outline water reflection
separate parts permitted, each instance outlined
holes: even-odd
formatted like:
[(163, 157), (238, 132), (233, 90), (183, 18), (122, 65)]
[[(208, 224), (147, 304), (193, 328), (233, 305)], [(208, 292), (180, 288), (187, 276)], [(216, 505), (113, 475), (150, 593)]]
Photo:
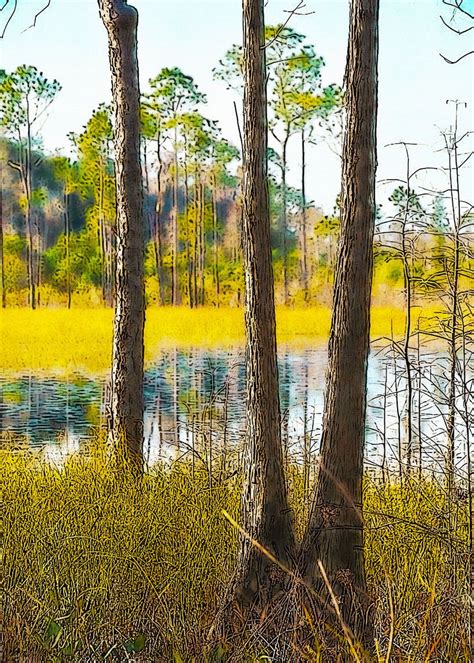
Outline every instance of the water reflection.
[[(242, 351), (238, 349), (229, 351), (196, 349), (162, 352), (145, 376), (145, 454), (150, 461), (189, 453), (212, 465), (213, 458), (230, 456), (239, 446), (245, 423), (245, 371)], [(33, 446), (51, 442), (53, 457), (61, 442), (67, 451), (73, 449), (104, 420), (106, 379), (77, 375), (65, 379), (35, 375), (19, 377), (5, 375), (0, 378), (0, 425), (2, 430), (25, 435)], [(279, 365), (283, 444), (286, 455), (303, 461), (308, 468), (318, 449), (322, 418), (325, 368), (327, 356), (325, 348), (310, 347), (302, 350), (281, 348)], [(405, 454), (406, 424), (404, 417), (406, 391), (402, 363), (384, 353), (372, 352), (368, 369), (368, 405), (366, 458), (369, 466), (397, 469)], [(414, 407), (414, 464), (421, 463), (424, 467), (441, 468), (445, 457), (446, 376), (443, 356), (427, 355), (418, 359)], [(459, 420), (457, 459), (460, 470), (464, 464), (462, 416)]]

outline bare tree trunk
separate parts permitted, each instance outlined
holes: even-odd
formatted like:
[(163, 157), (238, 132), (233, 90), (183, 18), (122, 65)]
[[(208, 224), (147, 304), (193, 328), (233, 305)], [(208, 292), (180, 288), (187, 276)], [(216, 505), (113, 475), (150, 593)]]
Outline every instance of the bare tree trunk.
[(174, 133), (174, 167), (173, 190), (173, 219), (172, 232), (173, 236), (172, 253), (172, 305), (179, 305), (180, 301), (178, 265), (178, 248), (179, 244), (178, 239), (178, 198), (179, 194), (178, 167), (178, 156), (177, 151), (178, 147), (177, 126), (175, 126)]
[(346, 73), (347, 89), (346, 93), (347, 123), (343, 153), (341, 233), (335, 280), (334, 300), (329, 347), (324, 419), (321, 443), (320, 464), (309, 521), (302, 544), (302, 571), (309, 584), (321, 592), (326, 592), (317, 561), (321, 561), (335, 594), (341, 597), (340, 607), (344, 619), (359, 638), (370, 632), (365, 623), (366, 591), (363, 550), (362, 488), (365, 429), (367, 365), (369, 347), (370, 315), (375, 207), (378, 33), (379, 0), (352, 0)]
[(213, 218), (213, 230), (214, 252), (214, 276), (216, 300), (216, 306), (219, 307), (220, 293), (219, 263), (218, 227), (217, 198), (217, 178), (214, 174), (212, 181), (212, 196)]
[(456, 103), (455, 126), (451, 149), (448, 149), (448, 166), (450, 198), (453, 220), (453, 260), (452, 273), (448, 279), (449, 287), (449, 302), (450, 332), (448, 340), (449, 362), (449, 381), (448, 404), (447, 431), (448, 443), (446, 469), (448, 491), (451, 497), (455, 482), (456, 395), (457, 367), (458, 356), (459, 316), (459, 287), (460, 265), (460, 225), (462, 220), (460, 183), (459, 177), (458, 142), (458, 103)]
[(198, 222), (199, 206), (198, 169), (196, 167), (196, 171), (194, 177), (193, 193), (194, 219), (193, 253), (192, 270), (193, 293), (194, 307), (198, 307), (199, 303), (198, 296), (198, 265), (199, 249), (198, 232), (199, 224)]
[(126, 451), (141, 465), (142, 461), (144, 400), (143, 391), (144, 351), (143, 339), (145, 312), (144, 289), (143, 187), (140, 156), (140, 98), (137, 51), (137, 34), (138, 14), (136, 9), (126, 4), (125, 0), (98, 0), (101, 18), (107, 30), (109, 42), (109, 55), (114, 103), (115, 121), (116, 192), (117, 202), (117, 244), (116, 295), (113, 348), (111, 420), (109, 424), (110, 438), (115, 445), (123, 442)]
[(67, 303), (67, 308), (71, 309), (71, 301), (72, 297), (71, 292), (70, 267), (70, 227), (69, 204), (69, 195), (65, 189), (63, 194), (64, 208), (64, 231), (65, 247), (66, 269), (66, 281)]
[(287, 305), (289, 300), (289, 289), (288, 244), (287, 231), (288, 227), (287, 194), (287, 148), (289, 137), (289, 130), (287, 130), (282, 148), (282, 209), (282, 242), (283, 264), (283, 278), (284, 300), (284, 304)]
[(1, 292), (1, 304), (2, 308), (6, 308), (6, 288), (5, 281), (4, 258), (3, 224), (3, 166), (0, 162), (0, 270)]
[(403, 357), (405, 365), (406, 379), (406, 471), (409, 475), (412, 469), (413, 451), (413, 370), (410, 352), (410, 344), (412, 324), (412, 271), (410, 265), (407, 243), (407, 226), (409, 218), (411, 191), (410, 187), (411, 183), (410, 161), (410, 157), (407, 145), (404, 145), (406, 153), (407, 165), (406, 177), (407, 185), (407, 196), (404, 213), (402, 221), (401, 236), (401, 249), (403, 269), (406, 312), (405, 315), (405, 331), (403, 349)]
[(32, 182), (32, 152), (31, 133), (30, 112), (29, 101), (27, 96), (27, 141), (25, 177), (26, 201), (26, 212), (25, 212), (28, 237), (28, 264), (30, 303), (32, 309), (36, 308), (35, 261), (35, 257), (33, 231), (31, 212)]
[(191, 232), (190, 227), (191, 223), (189, 219), (189, 184), (188, 161), (188, 151), (186, 134), (184, 132), (184, 180), (185, 202), (185, 224), (186, 230), (185, 234), (186, 238), (186, 252), (187, 274), (188, 304), (189, 308), (193, 309), (193, 289), (192, 276), (193, 266), (191, 256)]
[(201, 305), (205, 306), (205, 278), (206, 256), (205, 229), (206, 201), (206, 193), (204, 181), (201, 178), (200, 187), (200, 260), (200, 281), (201, 301)]
[(302, 203), (302, 227), (301, 274), (301, 284), (304, 294), (304, 301), (307, 303), (309, 299), (308, 274), (307, 235), (307, 218), (306, 195), (306, 150), (305, 133), (304, 128), (301, 131), (301, 150), (302, 156), (301, 179)]
[(294, 537), (291, 513), (288, 506), (287, 489), (284, 474), (281, 439), (276, 342), (276, 331), (267, 174), (267, 114), (264, 24), (264, 0), (243, 0), (244, 62), (244, 132), (242, 200), (243, 208), (242, 239), (246, 288), (245, 301), (246, 355), (247, 385), (246, 482), (242, 499), (241, 525), (246, 534), (241, 534), (235, 575), (230, 594), (243, 614), (253, 610), (257, 618), (279, 591), (283, 589), (285, 579), (273, 562), (251, 543), (250, 538), (257, 541), (285, 565), (290, 565), (293, 555)]
[(161, 234), (161, 226), (162, 190), (162, 176), (163, 166), (161, 156), (161, 133), (158, 129), (157, 136), (157, 159), (158, 163), (157, 176), (157, 196), (152, 225), (153, 235), (153, 244), (154, 248), (156, 269), (158, 284), (160, 305), (164, 305), (165, 298), (164, 293), (164, 275), (162, 255)]

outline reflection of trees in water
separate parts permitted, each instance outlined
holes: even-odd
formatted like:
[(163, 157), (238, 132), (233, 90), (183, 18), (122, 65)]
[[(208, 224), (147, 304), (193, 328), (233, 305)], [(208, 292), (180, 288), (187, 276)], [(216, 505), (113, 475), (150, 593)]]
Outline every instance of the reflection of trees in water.
[[(162, 353), (147, 372), (145, 382), (145, 451), (150, 463), (160, 457), (175, 458), (179, 455), (189, 455), (191, 462), (203, 462), (212, 476), (224, 476), (239, 457), (245, 424), (245, 371), (242, 351), (210, 351), (195, 347), (188, 350), (171, 349)], [(32, 375), (20, 378), (0, 377), (0, 413), (2, 429), (27, 435), (33, 444), (56, 441), (66, 431), (84, 437), (104, 418), (105, 380), (73, 375), (67, 380)], [(294, 350), (282, 347), (279, 362), (281, 408), (285, 449), (289, 458), (304, 465), (304, 485), (307, 489), (313, 479), (319, 442), (323, 403), (323, 388), (326, 354), (324, 349)], [(368, 471), (405, 473), (407, 448), (406, 411), (406, 382), (402, 360), (393, 344), (388, 349), (373, 351), (369, 364), (366, 464)], [(448, 357), (425, 346), (413, 347), (413, 439), (417, 470), (428, 469), (437, 476), (443, 472), (447, 446)], [(463, 477), (466, 473), (465, 438), (471, 424), (468, 416), (473, 394), (459, 384), (459, 414), (456, 431), (456, 473)], [(464, 383), (472, 382), (472, 375), (465, 374)]]

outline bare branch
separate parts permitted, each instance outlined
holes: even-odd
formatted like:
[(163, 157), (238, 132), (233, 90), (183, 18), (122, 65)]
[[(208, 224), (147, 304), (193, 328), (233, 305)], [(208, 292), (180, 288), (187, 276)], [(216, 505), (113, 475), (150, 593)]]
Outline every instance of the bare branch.
[(457, 63), (466, 57), (470, 55), (474, 54), (474, 50), (471, 51), (466, 53), (455, 60), (454, 61), (450, 60), (440, 53), (439, 55), (449, 64), (455, 64)]
[(474, 19), (474, 15), (469, 12), (465, 9), (462, 6), (464, 0), (454, 0), (454, 3), (448, 2), (448, 0), (442, 0), (443, 4), (444, 4), (453, 8), (459, 11), (470, 18), (470, 19)]
[(474, 26), (471, 26), (463, 30), (459, 30), (453, 27), (445, 20), (443, 16), (440, 16), (440, 18), (443, 23), (447, 28), (456, 33), (459, 35), (465, 34), (466, 33), (473, 29), (474, 29)]
[(306, 12), (301, 12), (300, 10), (305, 8), (305, 4), (304, 0), (299, 0), (298, 5), (292, 10), (285, 10), (285, 13), (288, 13), (289, 15), (285, 22), (279, 27), (274, 36), (270, 41), (262, 46), (262, 50), (270, 47), (279, 37), (283, 31), (287, 26), (291, 20), (295, 15), (303, 16), (314, 14), (314, 11)]
[[(12, 11), (10, 15), (7, 20), (1, 35), (0, 34), (0, 39), (3, 39), (9, 24), (11, 21), (16, 11), (18, 3), (18, 0), (14, 0), (14, 3)], [(6, 0), (5, 4), (3, 5), (2, 10), (8, 5), (10, 0)]]
[(237, 103), (234, 101), (233, 103), (236, 121), (239, 137), (242, 154), (243, 155), (244, 154), (243, 139), (240, 123), (240, 121), (237, 107)]
[(43, 7), (40, 11), (35, 14), (33, 22), (28, 28), (24, 28), (26, 29), (21, 32), (25, 32), (30, 29), (35, 27), (38, 17), (49, 8), (50, 5), (52, 0), (47, 0), (46, 4)]

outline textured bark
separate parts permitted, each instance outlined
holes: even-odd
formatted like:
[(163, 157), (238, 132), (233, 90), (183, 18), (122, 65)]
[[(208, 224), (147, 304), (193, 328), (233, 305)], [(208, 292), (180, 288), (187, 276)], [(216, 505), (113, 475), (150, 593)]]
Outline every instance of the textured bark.
[(341, 596), (341, 608), (344, 618), (359, 638), (370, 632), (363, 610), (367, 607), (363, 552), (362, 487), (365, 428), (367, 364), (369, 348), (371, 283), (373, 258), (372, 251), (375, 216), (376, 131), (377, 105), (378, 18), (379, 0), (353, 0), (351, 6), (350, 29), (346, 73), (347, 126), (343, 150), (341, 234), (335, 280), (334, 299), (330, 338), (324, 417), (320, 456), (320, 465), (309, 522), (302, 545), (302, 570), (308, 582), (319, 591), (325, 591), (318, 570), (317, 559), (321, 560), (336, 595)]
[(3, 162), (0, 161), (0, 272), (1, 294), (1, 304), (2, 308), (6, 308), (6, 288), (5, 281), (4, 258), (3, 224)]
[[(244, 60), (244, 98), (243, 121), (244, 134), (242, 216), (242, 239), (246, 286), (245, 303), (247, 393), (246, 470), (247, 483), (244, 489), (242, 504), (242, 527), (251, 538), (256, 540), (285, 565), (290, 565), (293, 557), (294, 538), (291, 513), (289, 509), (282, 457), (276, 343), (276, 334), (267, 173), (267, 112), (264, 37), (264, 0), (243, 0)], [(259, 614), (276, 593), (283, 588), (285, 577), (246, 537), (241, 536), (233, 596), (243, 613), (252, 608)]]
[(143, 441), (143, 367), (144, 357), (143, 336), (145, 311), (143, 266), (144, 256), (143, 205), (143, 189), (140, 156), (140, 128), (139, 105), (140, 100), (137, 53), (137, 11), (122, 0), (98, 0), (101, 17), (108, 33), (110, 62), (115, 118), (115, 136), (117, 227), (116, 298), (114, 325), (111, 408), (109, 425), (111, 441), (116, 445), (123, 443), (124, 448), (136, 461), (141, 462)]

